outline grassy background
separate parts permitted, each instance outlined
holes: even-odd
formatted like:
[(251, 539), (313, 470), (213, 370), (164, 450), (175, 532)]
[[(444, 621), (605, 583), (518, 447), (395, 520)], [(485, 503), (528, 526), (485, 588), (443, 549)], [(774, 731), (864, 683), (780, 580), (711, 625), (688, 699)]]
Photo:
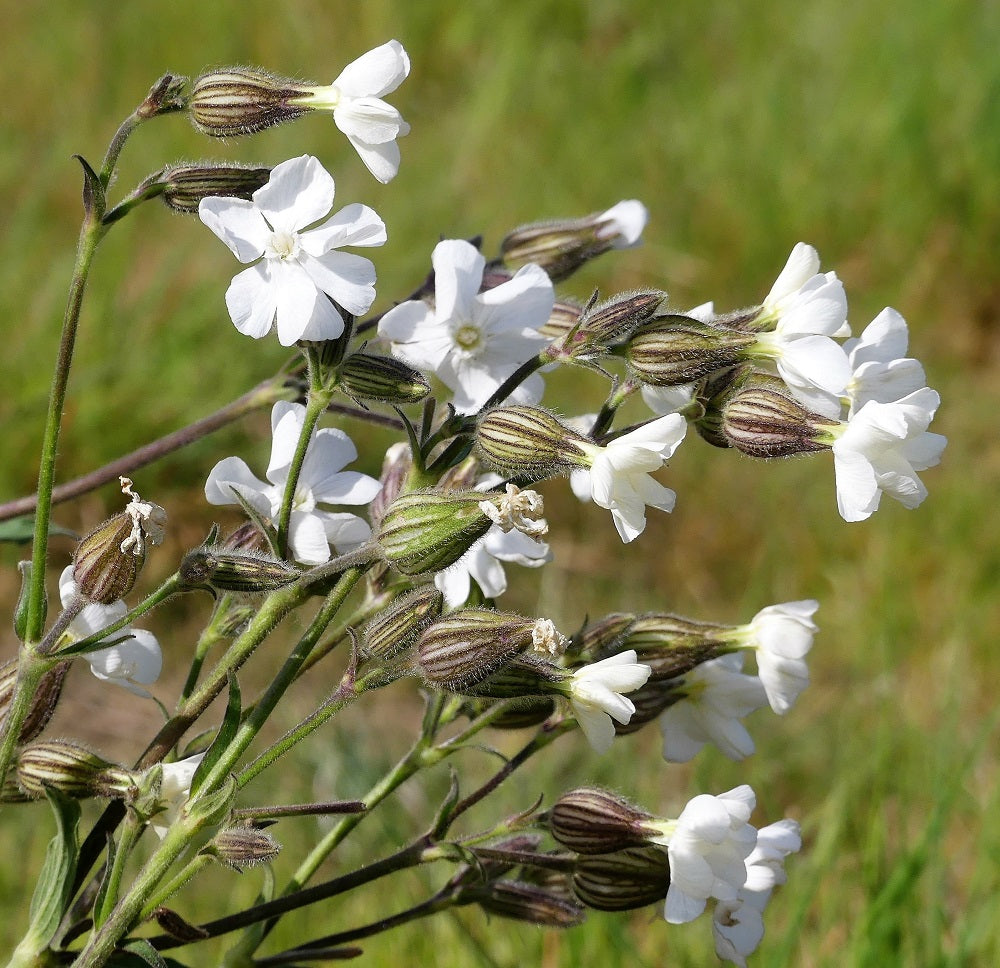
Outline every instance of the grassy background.
[[(721, 309), (759, 301), (795, 240), (810, 240), (845, 281), (856, 331), (888, 303), (910, 320), (912, 348), (945, 401), (935, 427), (951, 438), (943, 467), (925, 475), (932, 496), (913, 514), (889, 501), (869, 522), (849, 527), (837, 518), (829, 460), (758, 464), (688, 441), (667, 474), (680, 499), (674, 515), (656, 515), (630, 553), (628, 583), (619, 581), (626, 555), (603, 513), (563, 501), (566, 489), (550, 488), (556, 561), (519, 579), (503, 606), (549, 614), (566, 628), (601, 610), (658, 608), (739, 623), (767, 603), (813, 596), (822, 601), (811, 688), (785, 720), (756, 715), (757, 755), (739, 766), (708, 750), (689, 768), (667, 768), (644, 733), (620, 756), (597, 761), (577, 738), (508, 794), (511, 809), (580, 781), (603, 781), (668, 814), (694, 794), (751, 782), (760, 797), (759, 823), (788, 813), (801, 820), (807, 845), (770, 910), (758, 965), (991, 965), (1000, 962), (995, 686), (1000, 674), (993, 638), (998, 624), (997, 407), (1000, 211), (1000, 6), (967, 0), (699, 2), (370, 2), (91, 3), (50, 0), (44, 10), (0, 0), (7, 45), (0, 72), (6, 103), (0, 119), (0, 306), (6, 338), (0, 416), (5, 433), (0, 496), (33, 490), (37, 444), (79, 217), (79, 176), (72, 153), (98, 161), (112, 131), (160, 74), (242, 62), (326, 83), (354, 56), (394, 36), (411, 52), (413, 74), (392, 99), (412, 125), (397, 180), (377, 185), (327, 118), (313, 117), (244, 142), (209, 143), (178, 117), (152, 124), (129, 144), (122, 166), (122, 191), (167, 161), (231, 157), (269, 163), (313, 152), (336, 174), (340, 201), (366, 201), (386, 219), (391, 242), (376, 253), (381, 307), (421, 277), (436, 238), (485, 234), (488, 251), (513, 224), (597, 210), (627, 196), (644, 199), (653, 216), (643, 249), (599, 262), (563, 287), (570, 296), (656, 284), (687, 306), (712, 298)], [(285, 355), (274, 339), (251, 344), (229, 325), (221, 297), (235, 263), (203, 226), (148, 205), (108, 236), (91, 283), (67, 409), (59, 476), (65, 480), (214, 409), (276, 370)], [(667, 928), (650, 909), (627, 919), (595, 914), (584, 928), (558, 936), (494, 921), (468, 910), (369, 943), (369, 963), (681, 966), (712, 963), (709, 925)], [(260, 792), (261, 800), (356, 796), (404, 746), (413, 700), (398, 688), (302, 752), (285, 790)], [(267, 460), (267, 417), (262, 415), (141, 473), (140, 490), (168, 507), (175, 525), (170, 544), (146, 570), (167, 572), (213, 517), (198, 494), (208, 468), (223, 454), (240, 453), (256, 466)], [(145, 704), (105, 692), (75, 669), (69, 703), (49, 732), (84, 738), (111, 756), (132, 756), (156, 719)], [(387, 850), (427, 822), (442, 776), (377, 816), (337, 865)], [(328, 906), (284, 927), (279, 942), (383, 915), (406, 904), (417, 884), (400, 882), (398, 893)], [(212, 916), (221, 898), (253, 896), (260, 876), (213, 872), (176, 903), (193, 921)], [(51, 824), (41, 806), (3, 811), (0, 836), (37, 867)], [(27, 912), (21, 866), (0, 865), (0, 949), (15, 943)], [(166, 648), (164, 699), (179, 676), (205, 603), (195, 601), (173, 629), (151, 621)], [(59, 521), (85, 530), (116, 504), (111, 487), (60, 510)], [(574, 373), (551, 381), (567, 402), (600, 386)], [(288, 827), (278, 880), (312, 830)], [(15, 551), (3, 549), (2, 600), (13, 604)], [(365, 469), (376, 471), (383, 439), (363, 432)], [(245, 675), (262, 682), (274, 657), (259, 656)], [(52, 547), (59, 566), (73, 550), (65, 539)]]

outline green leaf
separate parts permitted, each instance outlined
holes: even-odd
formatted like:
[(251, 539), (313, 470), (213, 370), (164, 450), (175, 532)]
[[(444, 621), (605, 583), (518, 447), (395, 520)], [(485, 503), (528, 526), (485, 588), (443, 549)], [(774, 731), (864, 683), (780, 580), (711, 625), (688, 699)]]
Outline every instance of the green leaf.
[(163, 957), (152, 945), (147, 939), (140, 939), (130, 943), (125, 946), (125, 951), (138, 957), (142, 962), (135, 962), (151, 966), (153, 968), (169, 968), (167, 961)]
[[(0, 522), (0, 542), (4, 541), (19, 544), (26, 544), (33, 539), (35, 520), (34, 515), (27, 515)], [(49, 530), (50, 534), (66, 536), (76, 539), (80, 537), (75, 531), (50, 522)]]
[(113, 887), (112, 882), (115, 877), (116, 866), (115, 862), (118, 845), (110, 831), (107, 837), (107, 857), (104, 874), (100, 884), (93, 908), (93, 914), (95, 927), (100, 927), (107, 919), (117, 900), (117, 889)]
[(236, 676), (229, 676), (229, 700), (223, 721), (215, 738), (195, 772), (192, 782), (190, 793), (192, 797), (197, 793), (204, 779), (212, 770), (234, 738), (239, 726), (242, 711), (240, 690)]

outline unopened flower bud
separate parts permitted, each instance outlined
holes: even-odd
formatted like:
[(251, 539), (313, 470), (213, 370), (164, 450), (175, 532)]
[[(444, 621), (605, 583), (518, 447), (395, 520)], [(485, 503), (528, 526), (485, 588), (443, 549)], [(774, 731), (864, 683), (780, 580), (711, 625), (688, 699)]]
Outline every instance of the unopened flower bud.
[(46, 787), (51, 787), (73, 798), (103, 797), (108, 798), (131, 797), (136, 789), (136, 777), (131, 771), (111, 763), (82, 747), (59, 741), (33, 743), (20, 750), (16, 764), (17, 780), (23, 791), (30, 797), (39, 798), (44, 796)]
[(582, 923), (586, 914), (581, 906), (561, 895), (538, 886), (517, 881), (502, 880), (473, 886), (462, 892), (462, 898), (477, 904), (489, 914), (551, 928), (568, 928)]
[(386, 509), (376, 533), (376, 540), (385, 560), (403, 574), (414, 575), (439, 571), (459, 560), (478, 539), (484, 536), (493, 523), (481, 508), (483, 494), (479, 492), (458, 493), (434, 491), (420, 491), (401, 495)]
[(626, 648), (622, 644), (635, 619), (635, 615), (628, 613), (611, 613), (592, 623), (587, 624), (578, 632), (572, 636), (567, 652), (573, 656), (592, 661), (616, 654)]
[(254, 192), (268, 182), (271, 169), (264, 167), (251, 167), (235, 165), (181, 165), (167, 168), (154, 179), (162, 186), (161, 198), (168, 207), (183, 214), (197, 214), (201, 200), (208, 197), (234, 197), (249, 200)]
[(189, 100), (190, 117), (196, 128), (204, 134), (214, 137), (227, 137), (253, 134), (280, 123), (296, 119), (311, 110), (307, 105), (296, 100), (309, 95), (305, 86), (262, 70), (238, 67), (232, 67), (206, 73), (197, 78), (193, 84)]
[(635, 846), (642, 846), (646, 843), (644, 821), (652, 819), (652, 815), (633, 806), (623, 799), (603, 789), (584, 787), (569, 792), (560, 797), (548, 813), (549, 828), (556, 841), (579, 854), (605, 854)]
[(363, 634), (361, 652), (364, 657), (389, 660), (406, 650), (429, 623), (440, 616), (443, 605), (443, 595), (434, 585), (425, 585), (399, 597), (369, 623)]
[(551, 340), (556, 340), (565, 337), (570, 330), (578, 324), (583, 311), (580, 305), (569, 302), (557, 301), (554, 305), (547, 322), (538, 329), (540, 333)]
[[(31, 699), (31, 705), (19, 732), (19, 742), (23, 744), (31, 741), (44, 729), (54, 712), (62, 691), (63, 683), (71, 662), (65, 661), (59, 663), (43, 675)], [(10, 707), (16, 685), (19, 664), (15, 658), (0, 666), (0, 724)]]
[(251, 521), (247, 521), (230, 533), (222, 542), (220, 550), (249, 553), (263, 551), (266, 546), (265, 538), (256, 524)]
[(722, 634), (727, 630), (727, 626), (698, 622), (668, 613), (649, 613), (637, 617), (622, 645), (627, 648), (635, 649), (641, 661), (652, 669), (651, 680), (664, 680), (680, 676), (702, 663), (717, 657), (730, 650)]
[(482, 609), (463, 609), (438, 620), (425, 629), (417, 642), (418, 666), (427, 681), (437, 687), (461, 693), (485, 681), (517, 656), (531, 647), (536, 621), (516, 614)]
[(144, 561), (144, 555), (136, 555), (129, 551), (122, 551), (122, 545), (132, 532), (132, 520), (127, 513), (123, 512), (104, 522), (82, 539), (75, 552), (73, 562), (73, 578), (78, 592), (90, 601), (106, 605), (122, 598), (132, 589)]
[(412, 458), (409, 446), (406, 442), (398, 442), (389, 446), (384, 457), (379, 480), (382, 486), (369, 506), (369, 516), (374, 528), (377, 530), (386, 510), (399, 495), (412, 466)]
[(583, 317), (575, 338), (590, 345), (609, 346), (620, 342), (642, 325), (644, 329), (647, 322), (661, 307), (668, 296), (664, 291), (654, 290), (621, 294), (588, 310)]
[(755, 342), (756, 336), (704, 322), (682, 315), (671, 315), (655, 319), (642, 325), (633, 333), (626, 346), (625, 357), (633, 373), (644, 383), (654, 386), (674, 386), (694, 382), (712, 372), (738, 363), (742, 358), (743, 350)]
[(579, 467), (589, 467), (590, 463), (579, 443), (588, 443), (587, 439), (562, 423), (551, 413), (541, 408), (525, 406), (491, 408), (478, 422), (476, 442), (481, 455), (487, 462), (501, 471), (514, 473), (526, 472), (536, 476), (546, 476)]
[(637, 245), (647, 220), (646, 208), (635, 199), (619, 203), (607, 211), (576, 219), (539, 222), (519, 227), (509, 234), (501, 243), (501, 257), (506, 265), (514, 267), (529, 263), (538, 264), (555, 282), (565, 279), (588, 261), (614, 248), (625, 248)]
[(619, 911), (635, 909), (664, 899), (670, 886), (669, 860), (666, 852), (655, 847), (631, 847), (611, 854), (580, 856), (572, 877), (573, 889), (579, 899), (587, 906), (598, 910)]
[[(547, 698), (534, 696), (524, 697), (517, 704), (507, 708), (501, 714), (490, 720), (491, 729), (513, 730), (524, 729), (540, 725), (553, 714), (556, 708), (554, 700)], [(487, 699), (470, 700), (467, 709), (470, 718), (490, 708), (495, 702)]]
[(467, 684), (462, 688), (456, 690), (468, 695), (497, 699), (526, 699), (561, 693), (557, 685), (571, 678), (571, 674), (560, 667), (531, 653), (511, 659), (498, 670), (479, 682)]
[(419, 371), (392, 357), (357, 352), (351, 355), (344, 362), (340, 373), (341, 387), (351, 398), (364, 401), (371, 400), (398, 405), (403, 405), (421, 401), (430, 391), (430, 385)]
[(818, 439), (829, 420), (805, 407), (791, 396), (784, 383), (777, 377), (758, 375), (745, 383), (727, 399), (722, 408), (722, 431), (731, 446), (750, 456), (761, 458), (783, 457), (829, 449), (828, 445)]
[(180, 577), (187, 584), (193, 586), (210, 586), (220, 590), (253, 594), (264, 594), (289, 584), (302, 576), (301, 572), (287, 563), (267, 556), (261, 553), (228, 551), (217, 549), (198, 548), (185, 555), (179, 568)]
[(277, 840), (264, 830), (249, 826), (236, 826), (220, 830), (201, 852), (213, 855), (226, 865), (241, 871), (262, 863), (270, 862), (277, 856), (281, 848)]

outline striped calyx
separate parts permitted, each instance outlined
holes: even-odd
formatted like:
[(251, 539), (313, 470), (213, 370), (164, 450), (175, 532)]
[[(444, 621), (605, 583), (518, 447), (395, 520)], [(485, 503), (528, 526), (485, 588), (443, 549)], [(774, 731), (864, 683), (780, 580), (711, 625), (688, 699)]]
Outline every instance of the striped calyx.
[(568, 471), (576, 467), (590, 467), (590, 462), (580, 444), (589, 444), (588, 440), (560, 422), (552, 413), (541, 408), (525, 406), (491, 408), (479, 421), (476, 436), (476, 443), (481, 456), (489, 464), (502, 472), (527, 473), (536, 479)]
[(605, 854), (645, 844), (644, 821), (652, 819), (651, 815), (633, 806), (623, 799), (605, 790), (585, 787), (570, 791), (562, 796), (549, 811), (548, 820), (552, 835), (560, 844), (580, 854)]
[(634, 847), (608, 854), (579, 856), (572, 878), (574, 892), (582, 903), (594, 909), (608, 911), (619, 911), (635, 909), (664, 899), (670, 886), (670, 874), (668, 857), (665, 851), (652, 846)]

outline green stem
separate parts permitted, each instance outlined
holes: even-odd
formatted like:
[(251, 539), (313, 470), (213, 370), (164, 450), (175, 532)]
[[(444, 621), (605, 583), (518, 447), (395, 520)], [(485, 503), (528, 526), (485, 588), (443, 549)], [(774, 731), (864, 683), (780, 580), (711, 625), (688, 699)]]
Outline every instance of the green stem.
[(145, 904), (139, 916), (139, 922), (149, 918), (155, 910), (202, 870), (213, 862), (213, 857), (208, 854), (199, 853), (183, 866), (181, 870), (155, 893)]
[(118, 898), (122, 877), (131, 852), (143, 829), (143, 824), (130, 814), (124, 826), (116, 848), (112, 865), (102, 886), (103, 896), (99, 907), (95, 906), (94, 915), (95, 927), (99, 928), (103, 924)]

